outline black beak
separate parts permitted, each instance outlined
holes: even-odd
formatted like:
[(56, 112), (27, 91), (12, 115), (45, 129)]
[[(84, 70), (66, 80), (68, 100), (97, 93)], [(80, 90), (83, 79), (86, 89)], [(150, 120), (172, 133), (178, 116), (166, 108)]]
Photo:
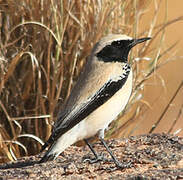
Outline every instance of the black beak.
[(131, 48), (138, 44), (151, 39), (150, 37), (145, 37), (147, 38), (134, 39), (132, 41), (129, 45), (129, 48)]

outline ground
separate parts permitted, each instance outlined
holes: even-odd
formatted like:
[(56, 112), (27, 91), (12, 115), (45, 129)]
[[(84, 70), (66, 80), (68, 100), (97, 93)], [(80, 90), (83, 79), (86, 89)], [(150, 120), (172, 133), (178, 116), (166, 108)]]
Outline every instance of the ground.
[[(0, 165), (0, 177), (3, 179), (70, 179), (78, 180), (93, 179), (132, 179), (183, 179), (183, 138), (171, 135), (163, 134), (152, 134), (148, 135), (144, 135), (126, 138), (127, 139), (108, 140), (107, 143), (118, 160), (124, 164), (131, 164), (129, 168), (120, 169), (116, 168), (115, 164), (111, 161), (99, 162), (90, 165), (88, 162), (83, 162), (84, 159), (93, 157), (93, 155), (90, 151), (87, 146), (81, 147), (72, 146), (68, 148), (55, 160), (50, 162), (39, 164), (37, 163), (44, 154), (40, 154), (36, 156), (25, 157), (17, 161)], [(106, 158), (110, 159), (110, 157), (103, 146), (98, 142), (93, 146), (97, 152), (103, 153)]]

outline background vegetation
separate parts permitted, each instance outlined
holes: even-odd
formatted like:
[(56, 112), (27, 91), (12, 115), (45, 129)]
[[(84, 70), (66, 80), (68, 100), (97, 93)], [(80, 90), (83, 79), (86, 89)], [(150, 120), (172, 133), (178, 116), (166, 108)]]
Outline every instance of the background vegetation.
[[(119, 137), (131, 135), (136, 127), (135, 125), (130, 130), (126, 127), (133, 123), (133, 119), (141, 113), (141, 109), (142, 103), (149, 107), (149, 103), (142, 100), (144, 87), (147, 79), (151, 77), (157, 69), (173, 59), (173, 55), (168, 59), (162, 59), (168, 53), (173, 52), (176, 43), (172, 44), (165, 49), (163, 45), (166, 34), (165, 31), (170, 24), (183, 19), (180, 17), (171, 21), (167, 21), (167, 11), (164, 15), (164, 22), (161, 24), (157, 24), (157, 18), (161, 1), (154, 1), (155, 5), (154, 16), (149, 22), (148, 28), (145, 30), (140, 27), (141, 20), (148, 12), (149, 5), (152, 0), (131, 0), (127, 1), (115, 0), (87, 1), (83, 0), (79, 1), (57, 0), (13, 0), (1, 0), (0, 3), (0, 111), (0, 162), (5, 162), (11, 160), (15, 160), (19, 157), (38, 153), (42, 144), (49, 136), (51, 132), (51, 128), (59, 108), (69, 96), (71, 88), (76, 81), (78, 76), (93, 45), (104, 35), (110, 33), (119, 33), (126, 34), (133, 37), (152, 37), (152, 40), (134, 49), (130, 56), (130, 62), (133, 66), (134, 74), (134, 90), (130, 101), (124, 113), (120, 116), (119, 120), (112, 124), (111, 129), (107, 132), (107, 137)], [(153, 132), (150, 126), (149, 131)]]

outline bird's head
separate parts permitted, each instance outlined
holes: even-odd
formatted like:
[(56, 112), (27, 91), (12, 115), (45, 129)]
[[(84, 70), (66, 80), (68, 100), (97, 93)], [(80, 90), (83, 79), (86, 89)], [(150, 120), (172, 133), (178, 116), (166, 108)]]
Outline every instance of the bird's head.
[(97, 43), (93, 49), (93, 53), (98, 59), (99, 60), (107, 62), (117, 61), (120, 62), (127, 62), (129, 52), (131, 49), (133, 47), (138, 44), (150, 39), (149, 37), (137, 39), (134, 39), (126, 35), (116, 34), (111, 34), (103, 38)]

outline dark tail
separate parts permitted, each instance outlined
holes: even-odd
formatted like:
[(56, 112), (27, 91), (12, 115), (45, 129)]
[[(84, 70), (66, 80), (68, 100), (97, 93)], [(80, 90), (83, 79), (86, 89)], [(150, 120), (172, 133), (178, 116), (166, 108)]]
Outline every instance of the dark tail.
[(54, 138), (54, 134), (51, 134), (51, 135), (47, 141), (46, 141), (42, 147), (40, 152), (41, 152), (45, 149), (47, 148), (45, 147), (52, 146), (54, 143), (55, 139)]
[(42, 158), (39, 162), (40, 163), (41, 163), (54, 160), (56, 154), (51, 154), (50, 152), (52, 149), (52, 147), (50, 147), (47, 152), (46, 152)]
[(47, 148), (45, 147), (48, 147), (49, 143), (47, 142), (45, 142), (40, 151), (41, 152), (45, 151), (43, 150)]

